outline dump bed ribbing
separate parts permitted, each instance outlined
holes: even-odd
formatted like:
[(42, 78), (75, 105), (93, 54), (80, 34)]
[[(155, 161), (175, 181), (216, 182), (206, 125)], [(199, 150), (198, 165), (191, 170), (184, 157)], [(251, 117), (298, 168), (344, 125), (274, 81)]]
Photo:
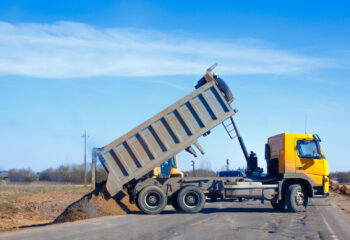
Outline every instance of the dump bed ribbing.
[(107, 188), (109, 192), (112, 196), (119, 192), (125, 184), (134, 179), (138, 179), (145, 175), (153, 169), (178, 153), (190, 147), (193, 143), (201, 150), (198, 144), (197, 139), (204, 134), (231, 116), (235, 114), (235, 112), (226, 101), (224, 95), (219, 89), (215, 80), (208, 73), (205, 76), (206, 83), (191, 93), (170, 106), (150, 119), (146, 121), (123, 136), (102, 148), (100, 150), (98, 155), (100, 160), (108, 171)]

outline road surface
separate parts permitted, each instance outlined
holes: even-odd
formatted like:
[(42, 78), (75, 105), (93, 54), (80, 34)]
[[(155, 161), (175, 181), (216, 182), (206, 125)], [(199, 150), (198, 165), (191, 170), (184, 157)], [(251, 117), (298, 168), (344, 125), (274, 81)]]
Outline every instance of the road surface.
[(171, 207), (167, 207), (165, 212), (159, 215), (131, 214), (133, 215), (97, 218), (83, 221), (23, 229), (18, 231), (0, 233), (0, 240), (5, 239), (9, 240), (14, 239), (31, 239), (42, 240), (46, 239), (61, 240), (114, 239), (118, 240), (125, 239), (236, 239), (254, 240), (259, 239), (335, 239), (350, 239), (350, 227), (336, 211), (322, 199), (313, 199), (310, 203), (308, 210), (303, 213), (296, 213), (280, 212), (272, 209), (269, 202), (262, 204), (258, 201), (246, 201), (242, 203), (234, 202), (227, 202), (207, 203), (202, 213), (194, 214), (175, 213)]

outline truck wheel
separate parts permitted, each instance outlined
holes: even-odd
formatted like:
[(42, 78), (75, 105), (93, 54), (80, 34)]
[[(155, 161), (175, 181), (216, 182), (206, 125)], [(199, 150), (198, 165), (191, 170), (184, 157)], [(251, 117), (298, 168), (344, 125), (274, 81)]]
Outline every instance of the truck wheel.
[(289, 211), (296, 212), (300, 212), (305, 211), (308, 204), (308, 196), (306, 192), (302, 187), (301, 185), (297, 184), (292, 184), (294, 185), (290, 185), (287, 191), (286, 196), (286, 203)]
[(177, 199), (177, 203), (180, 209), (185, 212), (190, 213), (194, 213), (198, 212), (202, 210), (205, 204), (205, 196), (202, 190), (199, 188), (195, 186), (187, 186), (183, 188), (182, 188), (178, 194)]
[[(223, 79), (219, 78), (215, 78), (217, 85), (221, 92), (223, 92), (225, 96), (226, 101), (229, 103), (231, 103), (234, 99), (233, 95), (230, 89)], [(204, 77), (198, 81), (196, 87), (195, 85), (195, 89), (197, 89), (207, 83)]]
[(142, 189), (140, 193), (138, 194), (138, 198), (137, 200), (139, 208), (144, 212), (148, 214), (157, 214), (164, 210), (167, 204), (167, 197), (165, 193), (160, 187), (156, 186), (146, 186), (146, 187)]
[(220, 78), (216, 78), (217, 83), (220, 90), (225, 94), (225, 98), (228, 103), (231, 103), (234, 99), (233, 95), (230, 89), (226, 83)]

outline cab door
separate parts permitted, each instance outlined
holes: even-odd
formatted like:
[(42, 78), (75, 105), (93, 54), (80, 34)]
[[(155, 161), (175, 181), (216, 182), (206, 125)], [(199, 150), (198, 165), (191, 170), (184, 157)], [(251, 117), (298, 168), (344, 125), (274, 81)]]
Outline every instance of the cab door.
[(322, 155), (320, 151), (319, 146), (315, 140), (311, 139), (305, 139), (295, 138), (295, 143), (296, 149), (295, 153), (296, 173), (303, 173), (307, 175), (311, 179), (315, 185), (323, 185), (324, 166), (324, 162), (322, 158)]

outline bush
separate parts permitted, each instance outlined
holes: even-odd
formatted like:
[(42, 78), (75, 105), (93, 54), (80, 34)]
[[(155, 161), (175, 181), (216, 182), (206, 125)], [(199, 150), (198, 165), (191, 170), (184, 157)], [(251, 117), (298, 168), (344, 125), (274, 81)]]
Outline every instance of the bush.
[(45, 170), (41, 172), (40, 171), (39, 177), (39, 181), (43, 181), (60, 182), (62, 180), (57, 171), (57, 170), (50, 168)]
[(350, 171), (346, 172), (338, 172), (330, 173), (330, 178), (339, 182), (340, 183), (350, 183)]
[[(82, 164), (78, 165), (62, 165), (55, 169), (50, 168), (45, 170), (40, 173), (39, 178), (40, 181), (63, 182), (67, 182), (79, 184), (83, 184), (84, 182), (84, 166), (85, 165)], [(107, 178), (107, 174), (103, 167), (104, 166), (98, 165), (96, 171), (96, 182), (100, 182), (106, 180)], [(87, 179), (87, 184), (91, 183), (91, 179), (92, 175), (90, 166), (88, 166)]]
[(30, 169), (10, 169), (8, 172), (8, 177), (11, 182), (31, 182), (37, 180), (38, 178), (37, 174)]
[(42, 181), (63, 182), (80, 183), (84, 183), (84, 168), (83, 164), (79, 165), (61, 165), (56, 169), (49, 168), (41, 172), (39, 176), (39, 180)]

